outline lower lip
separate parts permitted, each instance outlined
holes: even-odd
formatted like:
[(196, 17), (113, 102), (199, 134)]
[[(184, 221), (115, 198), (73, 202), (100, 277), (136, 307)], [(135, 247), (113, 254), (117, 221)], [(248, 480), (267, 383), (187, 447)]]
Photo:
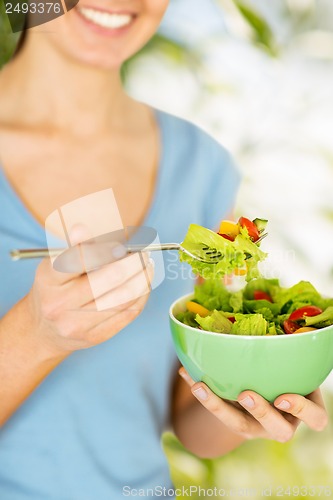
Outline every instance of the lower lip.
[(133, 17), (129, 24), (119, 28), (107, 28), (96, 24), (88, 19), (76, 8), (72, 10), (75, 11), (79, 19), (84, 22), (86, 26), (90, 27), (91, 30), (102, 35), (111, 37), (115, 37), (120, 36), (126, 33), (133, 25), (136, 19), (136, 16)]

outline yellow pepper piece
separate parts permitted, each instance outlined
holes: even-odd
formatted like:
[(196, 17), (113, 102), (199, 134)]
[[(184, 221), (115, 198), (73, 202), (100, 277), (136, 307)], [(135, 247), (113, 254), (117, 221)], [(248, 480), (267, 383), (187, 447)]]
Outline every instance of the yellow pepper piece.
[(237, 276), (245, 276), (247, 273), (247, 268), (245, 267), (243, 268), (237, 268), (234, 270), (234, 274)]
[(210, 314), (210, 311), (206, 308), (199, 304), (193, 301), (190, 301), (186, 303), (186, 308), (187, 306), (188, 311), (192, 312), (196, 314), (199, 314), (199, 316), (204, 317), (205, 317)]
[(240, 228), (238, 224), (231, 221), (225, 220), (223, 220), (220, 225), (219, 232), (221, 234), (225, 234), (233, 238), (235, 238), (240, 232)]
[(300, 328), (293, 332), (293, 334), (301, 333), (306, 332), (312, 331), (316, 330), (316, 328), (310, 327), (300, 327)]

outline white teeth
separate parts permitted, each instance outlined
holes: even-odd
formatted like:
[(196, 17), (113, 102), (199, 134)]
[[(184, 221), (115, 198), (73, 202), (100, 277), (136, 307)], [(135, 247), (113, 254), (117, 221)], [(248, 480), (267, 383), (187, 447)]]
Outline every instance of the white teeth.
[(79, 10), (82, 16), (95, 24), (105, 28), (118, 29), (127, 26), (131, 22), (133, 18), (131, 15), (123, 14), (110, 14), (106, 12), (103, 12), (88, 8), (80, 7)]

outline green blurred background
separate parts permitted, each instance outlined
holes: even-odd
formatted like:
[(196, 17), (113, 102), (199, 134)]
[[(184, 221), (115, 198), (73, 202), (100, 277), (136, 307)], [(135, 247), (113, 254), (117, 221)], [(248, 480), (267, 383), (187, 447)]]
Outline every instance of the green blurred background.
[[(279, 277), (284, 285), (290, 285), (301, 279), (308, 279), (323, 293), (333, 296), (333, 139), (333, 1), (327, 0), (171, 0), (169, 11), (157, 35), (140, 54), (126, 64), (123, 73), (128, 92), (145, 102), (193, 121), (208, 131), (230, 149), (240, 165), (244, 179), (235, 210), (236, 215), (268, 218), (270, 237), (262, 246), (271, 254), (262, 271), (268, 276)], [(175, 486), (200, 486), (204, 488), (220, 488), (234, 498), (264, 498), (263, 490), (269, 497), (324, 498), (333, 497), (333, 430), (331, 425), (323, 433), (315, 433), (301, 426), (291, 443), (282, 444), (261, 440), (250, 441), (225, 457), (214, 460), (201, 460), (186, 451), (171, 433), (165, 433), (163, 443), (170, 465)], [(4, 4), (0, 1), (0, 65), (5, 64), (15, 49), (18, 35), (13, 35), (4, 12)], [(330, 414), (333, 420), (333, 379), (331, 375), (323, 388)]]

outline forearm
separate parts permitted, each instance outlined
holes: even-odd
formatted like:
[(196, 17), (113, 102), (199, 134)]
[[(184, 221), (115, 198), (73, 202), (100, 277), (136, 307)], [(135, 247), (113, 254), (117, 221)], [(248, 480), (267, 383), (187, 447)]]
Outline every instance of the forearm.
[(177, 416), (174, 420), (173, 425), (175, 434), (182, 443), (189, 451), (202, 458), (213, 458), (224, 455), (231, 451), (244, 442), (244, 438), (234, 433), (204, 407), (193, 397), (193, 402), (189, 403)]
[(41, 382), (67, 355), (54, 355), (43, 343), (38, 340), (38, 336), (33, 334), (33, 330), (34, 326), (29, 317), (27, 301), (23, 298), (0, 322), (0, 427), (4, 424), (16, 410)]

